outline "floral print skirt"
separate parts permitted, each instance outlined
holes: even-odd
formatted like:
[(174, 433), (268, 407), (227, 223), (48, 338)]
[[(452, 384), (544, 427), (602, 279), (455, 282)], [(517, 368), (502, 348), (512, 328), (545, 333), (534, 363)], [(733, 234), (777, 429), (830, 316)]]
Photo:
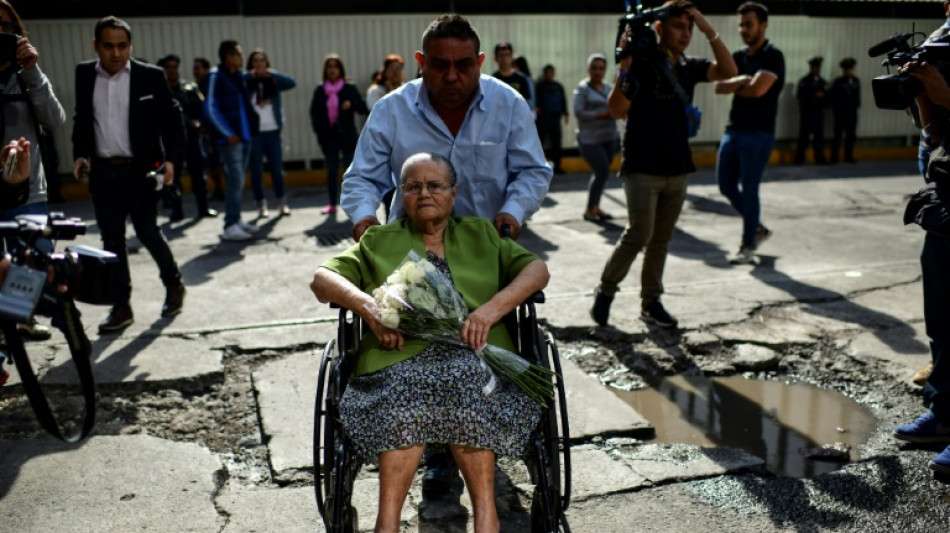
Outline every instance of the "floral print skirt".
[(496, 376), (496, 388), (486, 396), (482, 388), (490, 381), (489, 369), (483, 367), (477, 355), (470, 349), (439, 343), (432, 343), (416, 356), (373, 373), (351, 378), (340, 404), (342, 424), (364, 462), (377, 463), (379, 453), (420, 444), (456, 444), (493, 450), (497, 454), (523, 458), (526, 452), (530, 435), (540, 419), (543, 408), (504, 377)]

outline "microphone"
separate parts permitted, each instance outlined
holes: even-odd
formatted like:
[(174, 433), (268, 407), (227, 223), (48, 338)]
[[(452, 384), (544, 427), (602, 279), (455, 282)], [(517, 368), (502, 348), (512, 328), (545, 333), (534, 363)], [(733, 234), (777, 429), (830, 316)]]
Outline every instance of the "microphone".
[(913, 33), (896, 33), (888, 39), (869, 48), (868, 53), (869, 57), (876, 57), (887, 53), (899, 47), (900, 46), (913, 36)]

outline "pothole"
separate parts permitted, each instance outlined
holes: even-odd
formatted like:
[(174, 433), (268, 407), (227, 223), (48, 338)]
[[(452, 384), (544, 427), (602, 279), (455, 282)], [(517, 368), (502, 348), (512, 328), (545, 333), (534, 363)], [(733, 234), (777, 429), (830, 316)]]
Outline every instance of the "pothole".
[(709, 378), (702, 376), (673, 375), (662, 379), (648, 388), (632, 391), (611, 389), (654, 425), (656, 435), (650, 442), (690, 444), (704, 446), (722, 446), (742, 449), (764, 460), (766, 468), (774, 474), (798, 478), (807, 478), (833, 471), (850, 461), (859, 459), (856, 449), (865, 443), (877, 424), (877, 420), (868, 408), (840, 393), (805, 384), (749, 379), (739, 376)]
[[(888, 362), (871, 358), (856, 359), (847, 353), (841, 338), (829, 336), (812, 342), (771, 346), (775, 356), (763, 364), (753, 356), (757, 350), (737, 350), (738, 344), (722, 339), (712, 342), (701, 335), (635, 337), (630, 335), (592, 338), (573, 330), (559, 332), (560, 353), (625, 399), (642, 398), (635, 408), (657, 427), (657, 442), (688, 443), (711, 447), (733, 447), (743, 449), (765, 460), (769, 471), (779, 478), (820, 478), (844, 464), (857, 464), (896, 451), (890, 428), (920, 415), (919, 392), (905, 380), (894, 379)], [(828, 461), (829, 457), (806, 458), (802, 455), (836, 455), (819, 448), (837, 443), (850, 450), (837, 463)]]

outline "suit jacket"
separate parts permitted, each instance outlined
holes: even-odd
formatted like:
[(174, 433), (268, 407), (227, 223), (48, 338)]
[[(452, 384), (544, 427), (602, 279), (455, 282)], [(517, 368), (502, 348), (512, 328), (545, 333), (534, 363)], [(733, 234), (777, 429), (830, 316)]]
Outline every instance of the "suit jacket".
[[(172, 96), (162, 69), (132, 59), (130, 73), (129, 132), (134, 161), (143, 174), (164, 161), (181, 161), (183, 156), (185, 137), (184, 121), (181, 107)], [(72, 136), (74, 160), (81, 157), (89, 159), (96, 155), (93, 106), (93, 96), (97, 74), (95, 68), (96, 60), (80, 63), (76, 69), (76, 109)]]

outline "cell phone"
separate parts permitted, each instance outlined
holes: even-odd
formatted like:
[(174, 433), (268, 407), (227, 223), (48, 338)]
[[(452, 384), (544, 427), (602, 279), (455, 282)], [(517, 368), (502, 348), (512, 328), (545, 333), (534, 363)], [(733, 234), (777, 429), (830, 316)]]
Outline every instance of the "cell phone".
[(13, 182), (12, 178), (14, 170), (16, 167), (18, 159), (18, 152), (16, 148), (9, 148), (9, 154), (6, 162), (3, 168), (3, 175), (5, 180), (12, 183)]
[(11, 33), (0, 32), (0, 63), (11, 62), (16, 61), (17, 45), (19, 35)]

